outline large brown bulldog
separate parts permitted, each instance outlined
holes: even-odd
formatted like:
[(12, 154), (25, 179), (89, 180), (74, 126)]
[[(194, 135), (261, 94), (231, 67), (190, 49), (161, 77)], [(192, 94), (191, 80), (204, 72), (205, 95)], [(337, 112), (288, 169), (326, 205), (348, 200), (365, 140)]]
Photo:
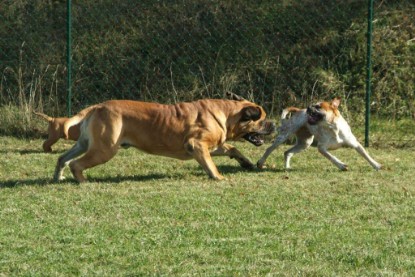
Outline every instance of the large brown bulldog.
[[(63, 179), (63, 168), (68, 164), (77, 181), (82, 182), (87, 181), (82, 172), (84, 170), (109, 161), (118, 151), (120, 147), (133, 146), (147, 153), (185, 160), (195, 158), (211, 178), (219, 180), (223, 178), (216, 167), (211, 156), (225, 155), (236, 159), (243, 168), (254, 168), (253, 164), (233, 146), (225, 142), (229, 140), (239, 140), (243, 138), (258, 146), (264, 143), (260, 136), (270, 134), (275, 131), (275, 125), (271, 122), (265, 120), (266, 114), (263, 108), (253, 103), (238, 97), (234, 100), (208, 99), (171, 105), (124, 100), (112, 100), (89, 107), (72, 117), (64, 126), (67, 131), (71, 126), (81, 123), (81, 134), (76, 144), (69, 150), (59, 157), (54, 176), (55, 181)], [(71, 160), (83, 154), (79, 159)]]

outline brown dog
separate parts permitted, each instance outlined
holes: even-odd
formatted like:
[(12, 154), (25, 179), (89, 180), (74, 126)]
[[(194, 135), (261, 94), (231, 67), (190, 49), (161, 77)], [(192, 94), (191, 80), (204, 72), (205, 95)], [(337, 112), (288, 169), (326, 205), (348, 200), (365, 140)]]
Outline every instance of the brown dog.
[[(229, 140), (239, 140), (243, 138), (257, 146), (262, 145), (264, 141), (259, 136), (270, 134), (275, 130), (275, 125), (271, 122), (265, 120), (266, 114), (262, 107), (243, 99), (235, 100), (206, 99), (193, 102), (180, 103), (171, 105), (124, 100), (113, 100), (92, 106), (82, 111), (66, 122), (65, 126), (66, 130), (77, 124), (81, 124), (81, 134), (76, 144), (68, 151), (59, 157), (54, 176), (55, 181), (63, 179), (63, 169), (68, 163), (72, 173), (78, 182), (87, 181), (82, 172), (84, 170), (109, 161), (117, 152), (121, 146), (132, 146), (151, 154), (165, 156), (182, 160), (195, 159), (203, 168), (211, 178), (219, 180), (223, 179), (212, 160), (211, 156), (225, 155), (236, 159), (243, 168), (254, 168), (253, 164), (234, 147), (225, 142)], [(79, 159), (71, 160), (83, 154)]]
[[(328, 151), (337, 149), (341, 147), (350, 147), (356, 150), (362, 157), (366, 159), (375, 170), (381, 169), (381, 165), (374, 160), (366, 151), (353, 134), (349, 125), (341, 115), (338, 109), (340, 102), (340, 98), (336, 98), (329, 102), (320, 102), (310, 106), (306, 109), (301, 109), (294, 107), (286, 108), (283, 112), (281, 117), (283, 121), (279, 129), (279, 133), (273, 143), (266, 151), (257, 163), (258, 168), (262, 168), (267, 158), (271, 153), (275, 149), (292, 135), (296, 135), (296, 144), (284, 153), (285, 159), (285, 167), (290, 169), (290, 160), (293, 155), (307, 149), (316, 138), (318, 151), (340, 169), (344, 171), (349, 167)], [(290, 119), (285, 119), (289, 113), (293, 113)]]
[(65, 117), (54, 118), (42, 113), (32, 111), (34, 114), (40, 117), (48, 122), (48, 139), (42, 144), (44, 152), (52, 152), (51, 146), (57, 142), (61, 138), (69, 139), (74, 141), (78, 140), (80, 133), (80, 128), (79, 124), (69, 127), (66, 137), (64, 134), (64, 126), (65, 122), (67, 122), (69, 118)]

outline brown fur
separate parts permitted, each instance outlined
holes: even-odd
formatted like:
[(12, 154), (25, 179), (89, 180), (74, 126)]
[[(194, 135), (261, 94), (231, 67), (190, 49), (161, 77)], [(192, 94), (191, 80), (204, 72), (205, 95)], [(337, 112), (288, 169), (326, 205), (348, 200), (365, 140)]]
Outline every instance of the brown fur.
[(52, 152), (51, 146), (57, 142), (61, 138), (69, 139), (70, 140), (77, 141), (79, 137), (80, 133), (80, 127), (78, 123), (68, 128), (66, 137), (64, 134), (64, 124), (70, 119), (66, 117), (62, 117), (54, 118), (42, 113), (33, 111), (33, 113), (48, 122), (48, 129), (47, 131), (48, 135), (48, 139), (44, 141), (43, 145), (42, 145), (44, 152)]
[(75, 124), (81, 124), (81, 134), (77, 143), (74, 147), (59, 158), (54, 177), (56, 181), (62, 179), (63, 168), (71, 160), (83, 154), (79, 159), (71, 161), (69, 165), (72, 172), (77, 181), (82, 182), (86, 180), (82, 173), (86, 169), (105, 163), (115, 155), (121, 146), (133, 146), (147, 153), (185, 160), (190, 159), (196, 159), (212, 179), (222, 179), (223, 177), (218, 171), (210, 155), (226, 155), (237, 160), (244, 167), (252, 168), (253, 164), (234, 147), (224, 142), (231, 140), (238, 140), (248, 133), (259, 133), (268, 134), (272, 132), (274, 125), (269, 122), (265, 123), (266, 114), (262, 107), (245, 100), (235, 101), (231, 100), (207, 99), (193, 102), (181, 103), (171, 105), (123, 100), (113, 100), (89, 107), (73, 117), (65, 123), (65, 128), (68, 129)]

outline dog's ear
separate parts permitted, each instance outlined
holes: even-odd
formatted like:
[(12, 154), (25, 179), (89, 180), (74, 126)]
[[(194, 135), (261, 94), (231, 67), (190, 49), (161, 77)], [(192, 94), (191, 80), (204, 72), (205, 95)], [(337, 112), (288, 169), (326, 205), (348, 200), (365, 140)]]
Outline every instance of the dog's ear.
[(228, 99), (233, 100), (240, 101), (244, 101), (247, 100), (242, 97), (238, 95), (228, 91), (227, 93), (226, 91), (226, 95)]
[(339, 105), (340, 107), (341, 98), (339, 97), (337, 97), (333, 99), (331, 103), (332, 107), (336, 109), (338, 109)]
[(262, 114), (262, 112), (260, 108), (258, 107), (249, 106), (242, 109), (241, 114), (242, 114), (241, 119), (241, 121), (249, 121), (251, 120), (256, 121), (260, 119)]

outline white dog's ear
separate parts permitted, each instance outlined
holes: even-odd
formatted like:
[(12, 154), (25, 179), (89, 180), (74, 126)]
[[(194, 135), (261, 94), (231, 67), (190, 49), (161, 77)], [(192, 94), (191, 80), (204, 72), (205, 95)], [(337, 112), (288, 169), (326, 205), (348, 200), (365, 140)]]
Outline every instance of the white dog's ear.
[(341, 98), (337, 97), (333, 99), (331, 103), (331, 104), (333, 108), (338, 109), (339, 105), (340, 107)]

